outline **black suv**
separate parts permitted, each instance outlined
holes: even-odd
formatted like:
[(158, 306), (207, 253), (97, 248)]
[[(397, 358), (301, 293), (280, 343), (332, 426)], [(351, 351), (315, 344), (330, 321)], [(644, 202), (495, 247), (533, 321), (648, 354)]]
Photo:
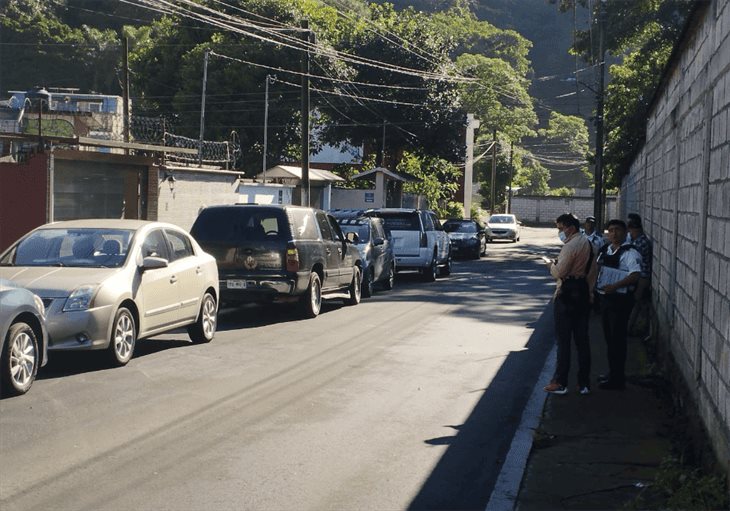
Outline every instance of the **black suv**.
[(205, 250), (216, 258), (219, 272), (221, 302), (234, 303), (249, 302), (298, 301), (305, 317), (315, 317), (319, 314), (322, 296), (344, 298), (346, 303), (352, 305), (359, 303), (361, 295), (362, 262), (357, 248), (346, 240), (336, 220), (323, 211), (307, 207), (243, 204), (206, 207), (200, 212), (191, 230), (191, 234)]

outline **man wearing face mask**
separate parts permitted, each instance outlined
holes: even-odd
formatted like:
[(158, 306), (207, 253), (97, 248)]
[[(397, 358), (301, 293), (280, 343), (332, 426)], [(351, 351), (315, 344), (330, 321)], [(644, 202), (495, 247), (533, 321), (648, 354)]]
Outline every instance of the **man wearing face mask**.
[(579, 220), (573, 214), (563, 214), (556, 219), (558, 234), (563, 244), (558, 259), (547, 263), (550, 272), (557, 281), (557, 286), (554, 302), (554, 313), (557, 343), (557, 364), (553, 380), (543, 389), (547, 392), (560, 395), (566, 395), (571, 357), (571, 341), (575, 342), (578, 359), (578, 389), (580, 394), (585, 395), (590, 394), (590, 370), (591, 360), (588, 331), (590, 306), (592, 293), (592, 283), (595, 277), (595, 264), (593, 264), (593, 248), (589, 240), (581, 233)]

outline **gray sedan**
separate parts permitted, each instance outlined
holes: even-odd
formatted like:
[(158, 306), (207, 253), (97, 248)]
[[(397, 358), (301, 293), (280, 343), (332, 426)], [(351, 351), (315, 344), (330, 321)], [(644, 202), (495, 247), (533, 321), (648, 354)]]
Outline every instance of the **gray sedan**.
[(0, 279), (0, 394), (6, 396), (23, 394), (29, 390), (37, 374), (38, 368), (47, 362), (47, 338), (44, 323), (44, 307), (40, 298), (31, 292), (5, 279)]
[(162, 223), (131, 220), (79, 220), (47, 224), (32, 231), (0, 255), (0, 277), (12, 280), (39, 295), (45, 306), (50, 351), (107, 350), (111, 363), (122, 366), (131, 359), (137, 339), (151, 336), (185, 326), (192, 341), (198, 343), (210, 342), (215, 335), (219, 292), (217, 266), (214, 258), (202, 250), (192, 237), (177, 226)]

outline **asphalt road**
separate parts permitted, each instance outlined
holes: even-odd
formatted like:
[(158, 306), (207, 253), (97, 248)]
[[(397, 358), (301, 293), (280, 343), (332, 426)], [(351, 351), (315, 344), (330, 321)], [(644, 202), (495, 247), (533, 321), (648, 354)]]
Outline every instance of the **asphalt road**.
[(484, 509), (525, 404), (552, 345), (550, 298), (554, 284), (537, 256), (559, 249), (554, 229), (525, 229), (520, 243), (493, 243), (480, 261), (456, 261), (452, 275), (427, 284), (412, 275), (400, 274), (393, 292), (379, 292), (354, 308), (331, 302), (315, 320), (301, 320), (286, 307), (253, 307), (221, 311), (218, 334), (210, 345), (193, 346), (182, 332), (139, 342), (134, 357), (127, 367), (108, 369), (88, 353), (54, 358), (26, 396), (0, 401), (0, 510), (201, 510)]

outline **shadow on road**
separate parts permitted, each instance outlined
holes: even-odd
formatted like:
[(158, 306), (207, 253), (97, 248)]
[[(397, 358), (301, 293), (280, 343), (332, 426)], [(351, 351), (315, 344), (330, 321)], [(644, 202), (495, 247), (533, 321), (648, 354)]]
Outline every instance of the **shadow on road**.
[[(449, 445), (447, 449), (408, 507), (412, 510), (468, 510), (485, 508), (519, 422), (527, 401), (541, 371), (544, 361), (552, 346), (552, 305), (549, 305), (537, 322), (535, 329), (526, 346), (526, 351), (511, 352), (463, 425), (459, 426), (448, 426), (457, 430), (456, 435), (422, 440), (429, 446)], [(504, 440), (500, 443), (486, 433), (489, 425), (495, 422), (513, 428), (508, 434), (501, 436)], [(519, 396), (523, 397), (505, 402), (504, 395)]]

